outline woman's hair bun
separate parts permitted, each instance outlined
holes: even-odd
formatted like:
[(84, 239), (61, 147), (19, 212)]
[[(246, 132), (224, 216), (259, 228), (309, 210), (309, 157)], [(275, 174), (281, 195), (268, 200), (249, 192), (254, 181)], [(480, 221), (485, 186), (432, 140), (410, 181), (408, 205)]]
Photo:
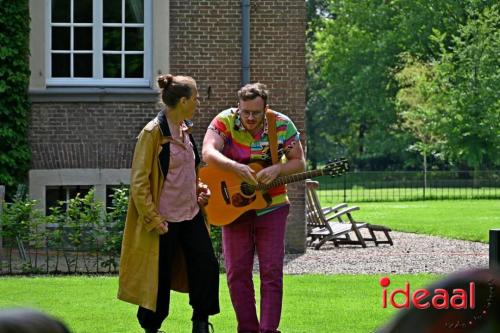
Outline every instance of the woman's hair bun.
[(157, 82), (158, 82), (158, 86), (162, 89), (166, 89), (172, 82), (174, 78), (174, 76), (170, 74), (165, 75), (159, 76)]

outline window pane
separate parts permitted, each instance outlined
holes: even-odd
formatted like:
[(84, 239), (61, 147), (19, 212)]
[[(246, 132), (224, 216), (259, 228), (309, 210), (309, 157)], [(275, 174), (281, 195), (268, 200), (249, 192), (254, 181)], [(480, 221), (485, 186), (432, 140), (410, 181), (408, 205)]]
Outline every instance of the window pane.
[(52, 27), (52, 50), (70, 50), (70, 27)]
[(92, 54), (74, 54), (74, 77), (91, 77), (93, 76), (92, 67)]
[[(58, 203), (60, 201), (65, 201), (66, 199), (66, 189), (61, 186), (56, 187), (48, 186), (46, 188), (46, 197), (45, 201), (46, 211), (46, 215), (50, 215), (50, 208), (59, 206)], [(67, 209), (65, 207), (61, 209), (64, 211)]]
[(79, 194), (80, 198), (82, 198), (86, 195), (87, 195), (91, 188), (91, 186), (81, 185), (79, 186), (68, 186), (69, 192), (69, 196), (71, 199), (74, 198)]
[(144, 17), (143, 0), (126, 0), (125, 3), (125, 23), (143, 23), (144, 21)]
[(125, 50), (130, 51), (142, 51), (144, 50), (143, 39), (144, 33), (144, 29), (142, 28), (125, 28)]
[(125, 55), (125, 77), (128, 78), (142, 78), (143, 76), (143, 55)]
[(120, 78), (121, 76), (121, 55), (109, 54), (104, 54), (103, 57), (103, 65), (104, 77), (107, 78)]
[(121, 38), (122, 28), (119, 27), (115, 28), (106, 27), (104, 28), (103, 29), (103, 50), (112, 51), (121, 51)]
[(65, 23), (69, 23), (70, 21), (70, 0), (52, 0), (52, 8), (51, 12), (52, 16), (52, 22)]
[(103, 0), (103, 22), (106, 23), (121, 23), (122, 21), (122, 0)]
[(84, 50), (91, 51), (92, 49), (92, 27), (75, 27), (74, 30), (74, 50)]
[(52, 77), (70, 77), (70, 54), (52, 54)]
[(92, 14), (93, 10), (92, 5), (92, 0), (74, 0), (74, 22), (79, 23), (92, 23)]

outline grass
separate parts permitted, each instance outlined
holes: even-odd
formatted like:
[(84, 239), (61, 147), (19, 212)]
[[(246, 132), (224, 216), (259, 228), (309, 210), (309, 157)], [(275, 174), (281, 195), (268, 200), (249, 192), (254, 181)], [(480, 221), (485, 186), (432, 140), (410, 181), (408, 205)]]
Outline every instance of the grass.
[[(389, 319), (394, 312), (393, 308), (381, 309), (381, 288), (378, 283), (380, 275), (285, 275), (285, 293), (281, 329), (288, 333), (364, 333), (371, 332)], [(60, 318), (69, 325), (73, 333), (135, 333), (142, 332), (135, 318), (137, 306), (116, 300), (117, 277), (52, 277), (0, 277), (0, 308), (19, 306), (36, 308)], [(362, 209), (354, 214), (358, 219), (389, 226), (396, 230), (429, 234), (447, 237), (487, 242), (489, 229), (500, 227), (500, 202), (491, 200), (427, 201), (358, 203)], [(190, 333), (190, 310), (187, 294), (172, 293), (170, 316), (162, 328), (168, 332)], [(236, 332), (236, 321), (229, 298), (225, 278), (222, 274), (220, 286), (221, 313), (211, 319), (218, 333)], [(407, 280), (413, 290), (441, 278), (437, 275), (416, 274), (412, 275), (391, 275), (391, 288), (401, 288)], [(323, 200), (323, 206), (332, 205), (337, 202)]]
[[(376, 224), (382, 224), (390, 227), (394, 230), (433, 235), (450, 238), (484, 242), (488, 242), (490, 229), (500, 228), (500, 200), (444, 200), (442, 201), (426, 201), (354, 203), (349, 205), (358, 205), (362, 209), (354, 214), (356, 219)], [(322, 199), (322, 206), (327, 207), (337, 203)]]
[[(381, 307), (381, 288), (378, 283), (380, 275), (287, 275), (285, 279), (285, 291), (282, 320), (280, 326), (283, 332), (292, 333), (365, 333), (370, 332), (383, 323), (394, 313), (394, 309)], [(73, 333), (137, 333), (142, 332), (135, 319), (136, 306), (116, 300), (117, 277), (73, 277), (9, 277), (0, 279), (0, 308), (19, 306), (36, 308), (60, 318), (69, 325)], [(186, 294), (172, 293), (170, 316), (161, 328), (168, 332), (185, 333), (190, 332), (190, 320), (191, 310), (188, 304), (188, 298)], [(217, 333), (234, 333), (236, 329), (236, 322), (228, 294), (225, 278), (221, 275), (221, 314), (211, 318)], [(401, 288), (406, 280), (411, 283), (411, 289), (420, 287), (438, 279), (439, 275), (391, 275), (391, 288)]]

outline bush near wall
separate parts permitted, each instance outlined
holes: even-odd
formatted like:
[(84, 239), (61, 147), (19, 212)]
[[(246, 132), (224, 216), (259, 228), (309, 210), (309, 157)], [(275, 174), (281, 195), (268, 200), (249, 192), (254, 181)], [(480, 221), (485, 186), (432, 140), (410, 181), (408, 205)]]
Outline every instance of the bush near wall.
[(128, 188), (117, 188), (112, 195), (112, 204), (107, 211), (103, 211), (103, 204), (95, 199), (95, 193), (94, 189), (82, 197), (78, 194), (75, 198), (59, 202), (57, 206), (50, 208), (51, 214), (45, 217), (36, 209), (37, 203), (20, 191), (13, 197), (13, 201), (4, 204), (3, 213), (0, 217), (1, 230), (0, 235), (3, 239), (4, 247), (0, 250), (2, 254), (0, 262), (0, 274), (83, 273), (112, 273), (117, 271), (125, 221), (125, 217), (128, 200)]
[[(119, 260), (129, 198), (129, 191), (127, 185), (114, 189), (111, 206), (104, 211), (102, 202), (96, 201), (94, 188), (83, 197), (78, 194), (74, 199), (59, 202), (57, 206), (50, 208), (50, 215), (44, 217), (36, 208), (37, 204), (35, 200), (31, 200), (23, 191), (18, 191), (11, 202), (4, 203), (3, 212), (0, 216), (0, 235), (3, 239), (3, 249), (0, 247), (0, 275), (19, 274), (76, 274), (117, 273), (119, 268)], [(212, 243), (222, 270), (221, 228), (211, 228)]]
[(0, 1), (0, 58), (0, 180), (0, 184), (4, 184), (13, 189), (16, 184), (25, 180), (29, 166), (31, 154), (28, 143), (28, 132), (30, 107), (27, 95), (30, 75), (29, 66), (29, 0), (17, 0), (15, 1)]

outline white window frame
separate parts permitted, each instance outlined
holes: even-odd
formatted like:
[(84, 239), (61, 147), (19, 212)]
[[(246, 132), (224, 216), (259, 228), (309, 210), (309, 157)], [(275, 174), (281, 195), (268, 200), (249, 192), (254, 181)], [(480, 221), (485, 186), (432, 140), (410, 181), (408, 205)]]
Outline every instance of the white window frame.
[[(103, 24), (102, 20), (103, 4), (103, 0), (93, 0), (93, 24), (81, 23), (68, 23), (72, 27), (78, 27), (93, 26), (93, 78), (52, 78), (52, 71), (51, 48), (52, 44), (51, 31), (51, 26), (68, 26), (67, 23), (60, 24), (56, 23), (52, 23), (51, 10), (51, 6), (52, 0), (45, 0), (47, 18), (45, 28), (45, 38), (46, 42), (45, 49), (46, 58), (45, 64), (47, 76), (46, 81), (47, 86), (99, 86), (108, 87), (112, 86), (117, 87), (151, 87), (152, 50), (152, 0), (144, 0), (144, 23), (139, 24), (123, 23), (125, 6), (124, 4), (125, 0), (122, 0), (122, 22), (114, 24)], [(106, 54), (133, 54), (144, 53), (144, 69), (143, 67), (144, 78), (103, 78), (103, 71), (102, 58), (103, 53), (102, 46), (102, 42), (103, 26), (125, 27), (144, 27), (144, 51), (106, 51)], [(71, 2), (71, 21), (73, 21), (73, 0)], [(71, 34), (70, 48), (73, 49), (73, 34)], [(122, 56), (122, 76), (125, 70), (124, 61)], [(71, 59), (70, 67), (71, 75), (73, 75), (73, 64)], [(124, 45), (125, 34), (122, 33), (122, 48)], [(84, 53), (79, 50), (78, 53)]]

